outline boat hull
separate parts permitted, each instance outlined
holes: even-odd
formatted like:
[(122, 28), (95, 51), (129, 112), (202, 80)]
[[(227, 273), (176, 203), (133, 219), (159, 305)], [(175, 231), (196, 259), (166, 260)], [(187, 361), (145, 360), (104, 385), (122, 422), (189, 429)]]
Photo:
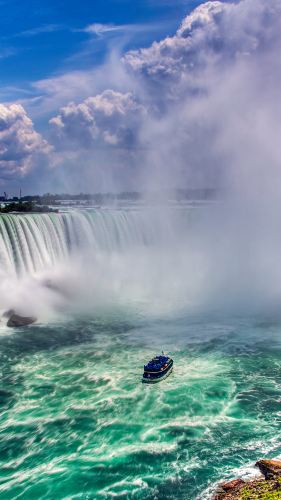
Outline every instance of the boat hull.
[(159, 382), (165, 379), (170, 375), (173, 370), (173, 364), (163, 375), (163, 376), (155, 378), (151, 377), (152, 378), (144, 377), (142, 378), (142, 382), (148, 384), (154, 384)]

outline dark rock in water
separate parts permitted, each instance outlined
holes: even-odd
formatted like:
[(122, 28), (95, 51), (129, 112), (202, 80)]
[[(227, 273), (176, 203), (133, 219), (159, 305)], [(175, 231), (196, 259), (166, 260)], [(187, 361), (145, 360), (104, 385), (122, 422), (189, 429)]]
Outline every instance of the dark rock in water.
[(26, 326), (34, 323), (37, 319), (34, 317), (24, 317), (17, 314), (12, 314), (9, 319), (7, 323), (7, 326), (10, 327), (17, 327)]
[(263, 459), (258, 461), (257, 461), (255, 465), (259, 468), (261, 473), (265, 476), (265, 479), (272, 479), (277, 478), (281, 476), (281, 461), (277, 460), (267, 460)]
[(5, 311), (2, 316), (2, 317), (6, 318), (10, 318), (12, 315), (16, 314), (15, 310), (14, 309), (10, 309), (6, 311)]

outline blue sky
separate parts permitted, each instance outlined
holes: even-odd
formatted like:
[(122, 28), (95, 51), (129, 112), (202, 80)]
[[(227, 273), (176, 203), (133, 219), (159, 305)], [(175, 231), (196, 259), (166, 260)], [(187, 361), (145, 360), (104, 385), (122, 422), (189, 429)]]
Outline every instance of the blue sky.
[[(118, 58), (131, 49), (150, 46), (153, 42), (174, 34), (183, 19), (199, 2), (198, 0), (109, 0), (67, 0), (50, 0), (46, 2), (39, 0), (1, 0), (0, 4), (1, 8), (0, 29), (1, 34), (0, 57), (0, 103), (9, 106), (15, 103), (23, 106), (27, 117), (32, 120), (32, 128), (27, 132), (33, 134), (32, 145), (37, 152), (38, 138), (35, 134), (42, 134), (42, 141), (50, 141), (50, 129), (48, 120), (70, 101), (78, 102), (107, 88), (103, 72), (103, 66), (114, 51)], [(11, 130), (9, 137), (9, 149), (12, 159), (5, 160), (1, 175), (2, 187), (17, 194), (20, 186), (29, 190), (46, 191), (50, 189), (81, 190), (88, 188), (88, 167), (85, 167), (85, 183), (72, 174), (75, 168), (69, 159), (59, 161), (61, 168), (55, 170), (49, 169), (45, 158), (32, 160), (26, 153), (25, 144), (12, 144), (15, 133)], [(111, 175), (103, 174), (106, 180), (101, 182), (98, 174), (97, 188), (110, 189), (112, 185)], [(113, 64), (109, 71), (113, 80), (113, 87), (118, 89), (119, 84), (114, 75)], [(18, 149), (22, 151), (22, 159), (15, 165), (14, 150), (19, 157)], [(72, 84), (72, 77), (77, 73), (75, 89), (67, 92)], [(21, 112), (18, 113), (17, 124), (22, 120)], [(20, 125), (17, 129), (17, 133), (23, 136)], [(82, 154), (81, 162), (88, 163), (88, 158), (84, 159)], [(53, 159), (48, 156), (47, 163), (53, 163)], [(120, 178), (124, 180), (124, 175), (120, 173)], [(94, 73), (101, 67), (100, 73)], [(53, 78), (55, 82), (55, 91), (53, 87)]]
[[(0, 0), (1, 14), (0, 77), (0, 192), (18, 193), (20, 188), (25, 192), (81, 192), (136, 190), (159, 190), (174, 187), (214, 187), (232, 183), (241, 165), (268, 164), (268, 150), (272, 158), (279, 147), (278, 123), (280, 114), (278, 96), (281, 71), (279, 65), (281, 46), (281, 0), (211, 0), (201, 3), (197, 0), (97, 0), (39, 1)], [(279, 155), (273, 161), (279, 165)], [(278, 141), (272, 144), (275, 135)]]
[[(0, 28), (1, 36), (0, 63), (2, 96), (7, 99), (24, 96), (24, 90), (28, 90), (28, 84), (33, 81), (39, 80), (74, 69), (92, 68), (102, 62), (107, 53), (110, 43), (124, 44), (123, 50), (148, 45), (154, 41), (174, 32), (184, 16), (199, 2), (193, 1), (163, 0), (136, 0), (132, 1), (124, 0), (67, 0), (50, 0), (46, 2), (39, 0), (20, 1), (16, 0), (0, 1), (1, 8)], [(84, 31), (91, 24), (111, 26), (117, 29), (95, 35)]]

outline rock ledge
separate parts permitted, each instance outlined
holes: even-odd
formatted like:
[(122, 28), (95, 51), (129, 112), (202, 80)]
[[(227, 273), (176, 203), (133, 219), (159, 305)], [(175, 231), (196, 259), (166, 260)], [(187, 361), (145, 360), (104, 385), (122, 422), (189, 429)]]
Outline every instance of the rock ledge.
[(263, 459), (256, 462), (255, 466), (259, 468), (261, 473), (264, 475), (264, 479), (255, 479), (251, 480), (235, 479), (231, 481), (220, 484), (214, 497), (213, 500), (276, 500), (281, 499), (281, 461), (277, 460), (267, 460)]

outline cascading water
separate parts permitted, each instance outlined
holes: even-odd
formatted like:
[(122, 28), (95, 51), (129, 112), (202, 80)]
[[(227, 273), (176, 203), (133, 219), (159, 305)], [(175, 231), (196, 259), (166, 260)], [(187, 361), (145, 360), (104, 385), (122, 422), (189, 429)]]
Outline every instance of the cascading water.
[[(157, 299), (164, 312), (184, 305), (207, 308), (229, 307), (261, 309), (279, 301), (280, 292), (279, 263), (275, 261), (279, 253), (279, 243), (268, 237), (262, 238), (248, 230), (238, 232), (234, 223), (222, 224), (215, 205), (199, 209), (194, 207), (141, 209), (109, 209), (69, 210), (60, 213), (38, 214), (9, 214), (0, 216), (0, 272), (1, 278), (0, 295), (6, 299), (7, 294), (3, 287), (3, 280), (9, 283), (13, 303), (20, 287), (28, 277), (54, 284), (53, 289), (70, 290), (75, 294), (74, 303), (88, 303), (91, 310), (94, 304), (108, 303), (109, 296), (113, 302), (148, 303), (154, 311)], [(272, 258), (265, 260), (263, 255), (269, 255), (268, 247), (270, 245)], [(253, 253), (253, 240), (257, 250)], [(49, 302), (44, 296), (43, 303)]]
[(19, 214), (5, 215), (0, 216), (0, 265), (9, 272), (19, 275), (35, 272), (56, 264), (78, 251), (89, 250), (101, 252), (125, 251), (134, 246), (138, 247), (164, 242), (168, 232), (168, 225), (162, 233), (159, 224), (149, 215), (144, 212), (119, 210), (105, 210), (77, 211), (73, 210), (65, 213), (33, 214), (23, 215)]
[[(189, 212), (185, 210), (164, 211), (157, 209), (150, 210), (144, 209), (101, 209), (78, 210), (72, 209), (64, 212), (43, 214), (7, 214), (0, 216), (0, 301), (3, 309), (11, 308), (40, 317), (50, 316), (50, 312), (64, 309), (93, 311), (95, 307), (102, 307), (114, 304), (143, 303), (151, 303), (154, 297), (166, 304), (163, 294), (174, 295), (179, 279), (178, 269), (182, 251), (177, 254), (176, 249), (182, 240), (179, 236), (179, 229), (189, 222)], [(168, 289), (165, 285), (168, 274), (173, 274)]]

